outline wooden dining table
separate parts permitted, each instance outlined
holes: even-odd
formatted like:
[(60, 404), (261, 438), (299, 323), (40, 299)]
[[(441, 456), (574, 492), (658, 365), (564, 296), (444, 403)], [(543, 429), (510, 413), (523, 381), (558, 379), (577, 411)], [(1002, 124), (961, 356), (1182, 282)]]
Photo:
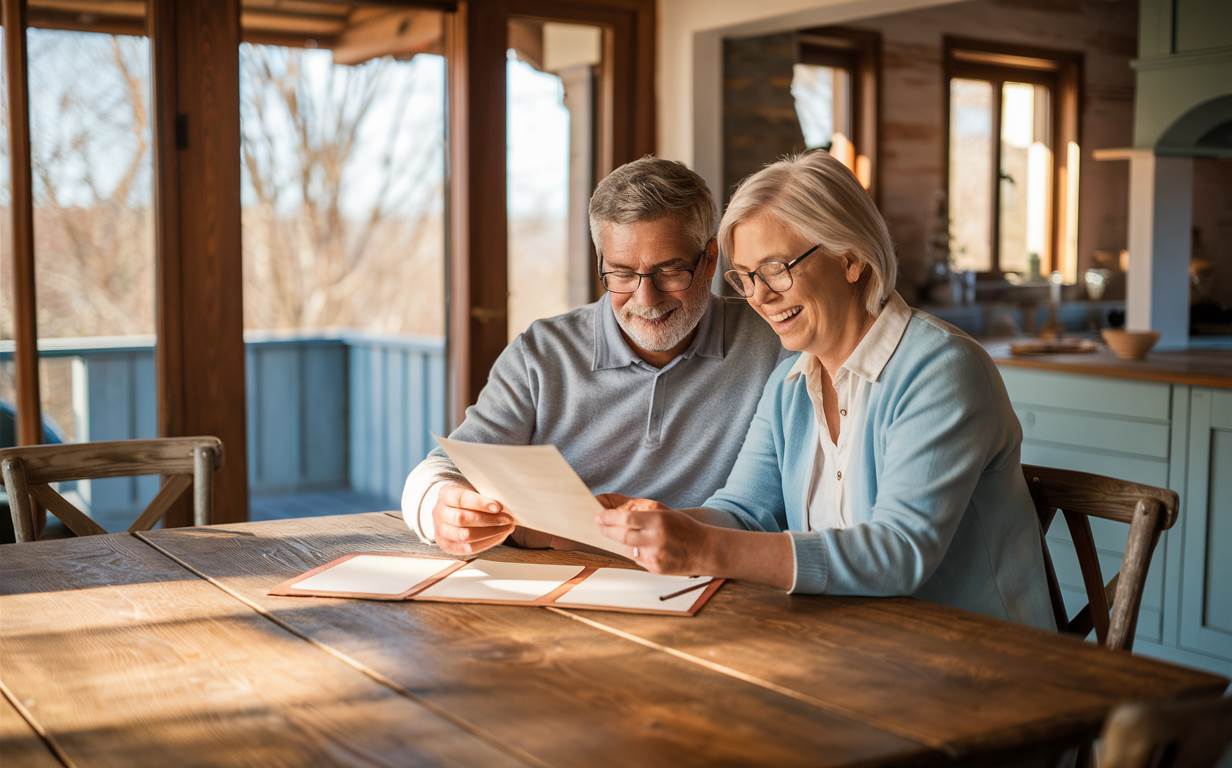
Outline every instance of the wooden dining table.
[[(0, 546), (0, 763), (7, 768), (30, 765), (397, 765), (426, 764), (562, 766), (744, 764), (842, 765), (1003, 764), (1055, 753), (1094, 737), (1111, 708), (1125, 700), (1174, 698), (1221, 693), (1227, 679), (915, 599), (796, 596), (753, 584), (728, 581), (694, 618), (547, 608), (269, 596), (267, 591), (288, 578), (354, 551), (393, 551), (438, 556), (391, 514), (375, 513), (118, 534)], [(483, 557), (532, 562), (611, 564), (599, 555), (499, 547)]]

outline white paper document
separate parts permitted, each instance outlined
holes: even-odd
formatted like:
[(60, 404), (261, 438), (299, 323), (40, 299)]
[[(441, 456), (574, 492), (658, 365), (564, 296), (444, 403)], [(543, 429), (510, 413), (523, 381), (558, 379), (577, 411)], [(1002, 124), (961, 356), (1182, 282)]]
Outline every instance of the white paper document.
[(354, 593), (380, 595), (398, 595), (440, 572), (457, 561), (443, 558), (425, 558), (379, 555), (358, 555), (338, 565), (292, 584), (290, 588), (318, 592)]
[(417, 594), (416, 598), (442, 598), (466, 600), (496, 600), (533, 601), (548, 594), (582, 571), (585, 566), (501, 562), (486, 560), (473, 560), (466, 566)]
[(613, 568), (600, 568), (555, 601), (556, 605), (564, 607), (572, 604), (646, 610), (688, 611), (706, 588), (702, 587), (675, 597), (660, 601), (660, 597), (702, 583), (709, 583), (713, 578), (706, 576), (697, 577), (653, 574), (645, 571)]
[(626, 557), (630, 557), (630, 548), (603, 536), (595, 519), (602, 507), (585, 484), (553, 445), (498, 445), (463, 442), (437, 437), (438, 442), (469, 482), (481, 494), (499, 501), (521, 526), (592, 546)]

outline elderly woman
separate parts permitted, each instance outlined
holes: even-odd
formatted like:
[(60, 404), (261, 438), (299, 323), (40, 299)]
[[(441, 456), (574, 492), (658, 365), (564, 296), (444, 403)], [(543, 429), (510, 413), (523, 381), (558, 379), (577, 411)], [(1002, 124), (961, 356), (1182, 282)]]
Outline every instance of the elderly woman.
[(653, 572), (728, 576), (778, 586), (791, 592), (881, 596), (909, 595), (1053, 630), (1038, 523), (1020, 464), (1021, 430), (995, 366), (980, 345), (958, 330), (909, 307), (895, 291), (896, 257), (882, 217), (850, 171), (828, 154), (817, 152), (781, 160), (747, 179), (736, 192), (720, 224), (719, 245), (732, 264), (725, 277), (775, 331), (786, 349), (800, 353), (784, 361), (769, 378), (746, 439), (725, 485), (697, 510), (672, 510), (652, 500), (606, 495), (599, 522), (605, 534), (632, 547), (636, 561)]

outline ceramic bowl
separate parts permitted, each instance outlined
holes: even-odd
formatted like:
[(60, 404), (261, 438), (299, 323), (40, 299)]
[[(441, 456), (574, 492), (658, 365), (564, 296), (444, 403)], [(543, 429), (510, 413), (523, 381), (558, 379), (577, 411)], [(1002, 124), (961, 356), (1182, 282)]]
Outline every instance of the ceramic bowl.
[(1117, 357), (1129, 360), (1142, 360), (1158, 340), (1160, 335), (1158, 331), (1128, 331), (1120, 329), (1103, 329), (1102, 336), (1106, 344)]

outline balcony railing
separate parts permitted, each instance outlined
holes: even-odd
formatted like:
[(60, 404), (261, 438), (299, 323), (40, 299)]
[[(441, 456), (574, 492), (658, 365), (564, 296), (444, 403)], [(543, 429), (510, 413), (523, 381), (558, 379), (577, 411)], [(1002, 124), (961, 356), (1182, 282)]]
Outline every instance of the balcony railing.
[[(245, 340), (246, 357), (248, 472), (253, 495), (301, 493), (307, 491), (352, 490), (396, 506), (407, 471), (431, 448), (432, 435), (445, 430), (445, 360), (443, 339), (352, 334), (279, 336), (248, 334)], [(50, 339), (40, 343), (41, 359), (70, 359), (73, 412), (70, 434), (79, 442), (154, 437), (157, 433), (153, 338), (148, 337)], [(94, 516), (131, 511), (149, 501), (157, 490), (157, 477), (105, 480), (79, 484), (78, 490)], [(0, 367), (12, 365), (13, 342), (0, 342)]]

